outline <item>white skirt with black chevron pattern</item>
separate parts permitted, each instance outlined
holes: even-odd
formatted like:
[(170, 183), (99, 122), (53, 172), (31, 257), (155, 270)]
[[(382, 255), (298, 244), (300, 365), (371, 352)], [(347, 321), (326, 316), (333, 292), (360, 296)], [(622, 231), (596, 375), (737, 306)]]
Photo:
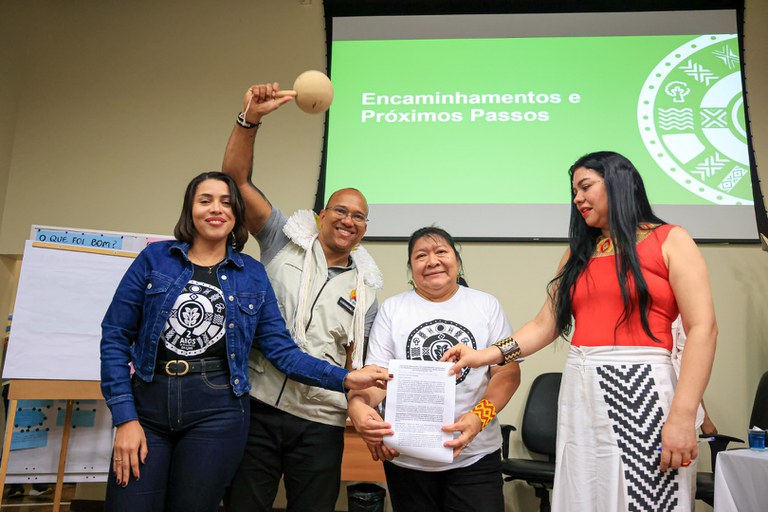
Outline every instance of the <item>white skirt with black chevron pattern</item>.
[(556, 467), (552, 510), (556, 512), (690, 512), (694, 506), (696, 463), (678, 470), (659, 471), (661, 429), (669, 411), (677, 379), (667, 350), (653, 347), (571, 347), (563, 376), (559, 398)]

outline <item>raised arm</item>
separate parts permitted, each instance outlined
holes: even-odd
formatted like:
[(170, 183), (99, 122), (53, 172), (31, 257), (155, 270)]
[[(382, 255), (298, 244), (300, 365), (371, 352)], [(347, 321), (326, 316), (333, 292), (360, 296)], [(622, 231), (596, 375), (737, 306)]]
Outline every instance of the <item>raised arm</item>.
[[(233, 128), (226, 148), (222, 166), (222, 171), (232, 177), (238, 185), (246, 204), (246, 222), (249, 232), (254, 235), (260, 231), (270, 216), (272, 207), (266, 197), (252, 182), (254, 147), (255, 138), (263, 117), (293, 99), (288, 96), (276, 99), (275, 95), (279, 90), (279, 83), (252, 85), (244, 95), (241, 113), (245, 113), (244, 123), (238, 122)], [(243, 125), (253, 125), (249, 129)]]
[(709, 379), (713, 362), (718, 331), (707, 269), (703, 256), (688, 233), (681, 228), (673, 228), (661, 248), (669, 270), (669, 278), (682, 318), (687, 339), (683, 353), (680, 375), (667, 420), (662, 430), (662, 449), (660, 470), (679, 468), (684, 462), (697, 458), (698, 448), (695, 426), (696, 412)]

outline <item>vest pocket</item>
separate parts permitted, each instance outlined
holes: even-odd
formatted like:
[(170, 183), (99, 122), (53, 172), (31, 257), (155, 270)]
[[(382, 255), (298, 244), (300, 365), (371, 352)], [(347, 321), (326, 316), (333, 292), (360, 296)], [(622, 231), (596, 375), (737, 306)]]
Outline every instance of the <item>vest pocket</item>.
[(308, 386), (307, 398), (312, 401), (315, 401), (330, 405), (346, 411), (347, 407), (347, 400), (345, 394), (341, 392), (333, 391), (315, 387)]
[[(332, 339), (323, 346), (323, 350), (318, 354), (312, 354), (317, 357), (326, 361), (335, 366), (344, 368), (346, 361), (346, 351), (343, 344), (347, 340), (346, 332), (342, 325), (330, 332)], [(322, 389), (317, 387), (308, 387), (306, 396), (309, 400), (321, 402), (346, 410), (347, 406), (347, 400), (344, 393)]]

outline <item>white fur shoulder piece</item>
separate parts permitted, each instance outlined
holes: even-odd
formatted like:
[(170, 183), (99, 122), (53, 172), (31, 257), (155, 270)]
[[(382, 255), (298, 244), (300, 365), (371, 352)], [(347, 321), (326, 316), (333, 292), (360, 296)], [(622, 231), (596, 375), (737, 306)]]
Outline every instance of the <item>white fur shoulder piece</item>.
[[(282, 230), (288, 238), (306, 251), (310, 251), (313, 243), (319, 232), (315, 213), (311, 210), (298, 210), (290, 216)], [(372, 257), (364, 247), (359, 245), (352, 251), (351, 256), (366, 285), (375, 289), (383, 289), (383, 276)]]
[(298, 210), (290, 216), (283, 228), (285, 235), (305, 250), (309, 251), (318, 233), (318, 228), (314, 212), (310, 210)]
[(377, 266), (373, 258), (364, 247), (359, 245), (352, 251), (351, 256), (357, 267), (359, 273), (363, 276), (364, 282), (366, 285), (375, 289), (383, 289), (383, 276), (380, 270)]

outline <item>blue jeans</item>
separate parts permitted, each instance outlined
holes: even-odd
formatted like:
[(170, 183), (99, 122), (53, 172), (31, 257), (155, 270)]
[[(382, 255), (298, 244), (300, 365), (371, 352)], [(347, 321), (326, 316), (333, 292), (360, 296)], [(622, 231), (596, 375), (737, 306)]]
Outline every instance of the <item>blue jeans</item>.
[(133, 394), (141, 425), (147, 438), (148, 452), (145, 463), (140, 468), (140, 479), (131, 478), (126, 487), (117, 486), (114, 472), (109, 475), (105, 512), (216, 512), (225, 490), (237, 468), (244, 451), (249, 421), (249, 395), (236, 397), (229, 382), (228, 370), (184, 375), (179, 377), (156, 374), (151, 384), (133, 377)]

